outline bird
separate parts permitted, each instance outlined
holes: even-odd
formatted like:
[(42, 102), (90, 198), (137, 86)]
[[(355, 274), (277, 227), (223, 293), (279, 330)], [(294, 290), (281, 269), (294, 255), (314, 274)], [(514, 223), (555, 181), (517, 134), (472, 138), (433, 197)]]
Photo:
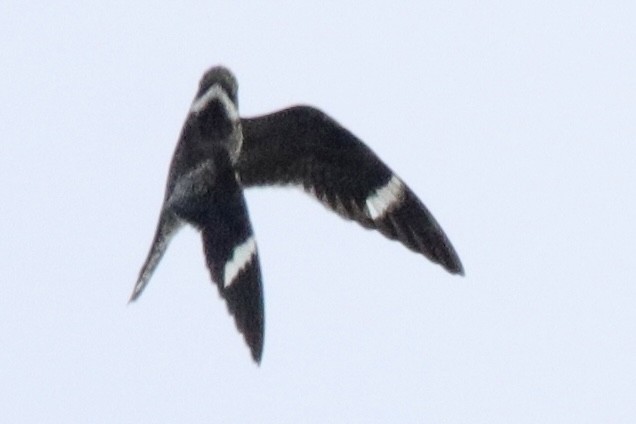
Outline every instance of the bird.
[(451, 274), (464, 275), (464, 268), (455, 249), (439, 224), (415, 193), (365, 144), (351, 132), (321, 110), (309, 105), (292, 106), (269, 114), (245, 118), (240, 117), (238, 109), (238, 83), (233, 73), (226, 66), (218, 65), (207, 70), (201, 78), (182, 130), (170, 165), (164, 197), (153, 241), (134, 287), (130, 302), (137, 300), (150, 280), (173, 236), (186, 224), (200, 230), (206, 264), (211, 277), (245, 341), (255, 362), (261, 363), (264, 340), (264, 315), (263, 286), (256, 240), (250, 221), (243, 189), (266, 186), (298, 186), (345, 219), (355, 221), (366, 229), (377, 230), (387, 238), (398, 241), (411, 250), (440, 265)]

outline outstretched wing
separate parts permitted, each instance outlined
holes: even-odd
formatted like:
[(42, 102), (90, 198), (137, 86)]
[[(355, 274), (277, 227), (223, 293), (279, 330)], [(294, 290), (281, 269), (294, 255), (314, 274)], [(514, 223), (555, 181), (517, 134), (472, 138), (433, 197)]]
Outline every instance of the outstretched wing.
[(135, 301), (141, 294), (148, 283), (165, 252), (172, 238), (183, 224), (175, 214), (168, 210), (162, 210), (157, 226), (151, 247), (146, 259), (141, 269), (136, 283), (129, 301)]
[(212, 278), (235, 320), (238, 329), (243, 335), (256, 362), (260, 362), (263, 347), (264, 327), (264, 318), (263, 295), (260, 269), (256, 244), (241, 187), (238, 183), (228, 155), (224, 150), (216, 154), (176, 181), (171, 195), (167, 200), (166, 207), (180, 218), (201, 230), (206, 261)]
[(365, 144), (323, 112), (309, 106), (297, 106), (270, 114), (241, 120), (244, 138), (240, 157), (237, 166), (241, 184), (245, 187), (278, 184), (291, 184), (301, 186), (331, 209), (348, 219), (354, 220), (366, 228), (376, 229), (390, 239), (398, 240), (408, 248), (423, 255), (452, 273), (463, 274), (463, 267), (457, 254), (441, 227), (424, 205), (406, 184), (397, 177)]

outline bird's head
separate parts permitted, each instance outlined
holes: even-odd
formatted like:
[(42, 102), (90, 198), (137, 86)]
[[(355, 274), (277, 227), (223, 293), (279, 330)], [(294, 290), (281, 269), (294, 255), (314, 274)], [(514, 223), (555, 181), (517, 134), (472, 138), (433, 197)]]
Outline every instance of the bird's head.
[(238, 84), (236, 79), (230, 70), (222, 66), (214, 66), (204, 73), (199, 83), (199, 88), (195, 99), (200, 99), (212, 88), (216, 85), (227, 95), (236, 108), (238, 108), (238, 102), (237, 98)]
[(240, 129), (240, 121), (237, 98), (238, 84), (236, 79), (229, 69), (222, 66), (215, 66), (208, 70), (201, 78), (197, 92), (190, 109), (190, 116), (194, 125), (198, 126), (201, 134), (207, 138), (226, 141), (232, 156), (236, 156), (240, 148), (241, 134), (236, 134), (236, 129)]

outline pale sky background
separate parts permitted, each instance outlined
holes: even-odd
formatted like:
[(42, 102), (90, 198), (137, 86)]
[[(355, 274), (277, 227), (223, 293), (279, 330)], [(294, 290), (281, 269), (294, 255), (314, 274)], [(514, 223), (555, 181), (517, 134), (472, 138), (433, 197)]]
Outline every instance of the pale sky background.
[[(0, 12), (0, 423), (313, 423), (338, 422), (449, 423), (636, 423), (636, 248), (636, 6), (633, 1), (435, 2), (396, 3), (321, 2), (322, 6), (301, 2), (86, 1), (30, 2), (4, 0)], [(321, 108), (365, 141), (413, 188), (442, 224), (465, 263), (466, 278), (454, 277), (398, 244), (327, 212), (319, 203), (294, 189), (253, 189), (246, 196), (260, 251), (266, 301), (266, 339), (262, 365), (257, 368), (209, 278), (197, 232), (187, 228), (178, 235), (139, 302), (126, 304), (153, 235), (171, 155), (201, 74), (218, 62), (230, 67), (238, 76), (240, 108), (244, 117), (269, 112), (300, 102)]]

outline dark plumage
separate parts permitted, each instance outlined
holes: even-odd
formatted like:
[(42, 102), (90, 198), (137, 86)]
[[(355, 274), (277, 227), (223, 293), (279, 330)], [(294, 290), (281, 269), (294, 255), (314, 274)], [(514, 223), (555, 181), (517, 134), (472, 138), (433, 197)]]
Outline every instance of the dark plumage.
[(463, 274), (463, 267), (452, 245), (437, 222), (418, 198), (365, 144), (323, 112), (308, 106), (297, 106), (255, 118), (239, 118), (237, 104), (237, 83), (230, 71), (222, 67), (214, 67), (204, 74), (182, 131), (170, 168), (164, 200), (155, 236), (148, 256), (140, 272), (131, 300), (136, 300), (143, 290), (166, 249), (171, 237), (184, 222), (201, 230), (206, 261), (212, 277), (252, 352), (255, 361), (260, 362), (263, 344), (264, 321), (261, 276), (256, 245), (242, 191), (246, 187), (269, 185), (296, 185), (302, 187), (328, 207), (347, 219), (354, 220), (364, 227), (377, 230), (390, 239), (397, 240), (410, 249), (425, 256), (454, 274)]
[(296, 106), (259, 117), (242, 119), (244, 142), (237, 166), (242, 185), (246, 187), (274, 184), (292, 184), (301, 186), (328, 207), (347, 219), (355, 220), (364, 227), (378, 230), (388, 238), (400, 241), (411, 250), (423, 254), (452, 273), (463, 274), (463, 267), (453, 247), (434, 217), (411, 190), (404, 183), (401, 199), (382, 216), (373, 220), (368, 211), (366, 201), (373, 192), (385, 186), (395, 175), (371, 150), (350, 132), (324, 113), (310, 106)]

